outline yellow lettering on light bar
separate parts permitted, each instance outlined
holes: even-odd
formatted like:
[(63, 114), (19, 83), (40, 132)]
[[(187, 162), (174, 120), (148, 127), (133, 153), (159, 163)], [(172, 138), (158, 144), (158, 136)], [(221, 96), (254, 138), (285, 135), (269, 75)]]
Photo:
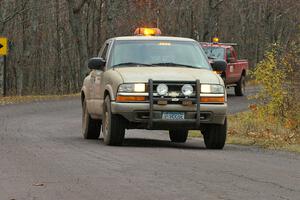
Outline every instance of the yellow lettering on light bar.
[(161, 42), (159, 43), (158, 44), (158, 45), (163, 46), (171, 46), (172, 44), (168, 42)]

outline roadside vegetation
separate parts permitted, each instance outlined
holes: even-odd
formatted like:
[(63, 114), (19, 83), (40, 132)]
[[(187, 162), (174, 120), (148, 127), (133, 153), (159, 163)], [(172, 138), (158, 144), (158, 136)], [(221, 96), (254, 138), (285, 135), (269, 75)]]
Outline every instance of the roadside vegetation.
[[(300, 152), (300, 64), (300, 37), (298, 37), (286, 47), (276, 44), (271, 45), (266, 52), (263, 60), (257, 64), (255, 68), (250, 73), (251, 79), (251, 83), (255, 85), (259, 85), (260, 89), (259, 93), (249, 98), (255, 98), (257, 103), (249, 106), (249, 111), (244, 112), (228, 116), (229, 123), (227, 143), (250, 145), (256, 145), (273, 149), (283, 149), (291, 151)], [(189, 137), (201, 137), (200, 132), (194, 131), (190, 131)]]
[(257, 65), (251, 73), (251, 75), (261, 87), (260, 93), (250, 98), (255, 98), (258, 103), (250, 106), (250, 111), (234, 115), (229, 117), (229, 143), (255, 144), (274, 149), (285, 149), (300, 152), (300, 93), (300, 48), (299, 37), (298, 40), (291, 43), (288, 48), (284, 48), (276, 44), (272, 45), (265, 55), (265, 58), (260, 62)]

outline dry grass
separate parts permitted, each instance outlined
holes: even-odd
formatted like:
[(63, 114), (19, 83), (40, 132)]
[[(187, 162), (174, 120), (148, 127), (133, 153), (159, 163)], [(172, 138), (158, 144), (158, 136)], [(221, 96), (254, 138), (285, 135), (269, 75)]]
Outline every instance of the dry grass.
[[(272, 119), (261, 119), (256, 116), (255, 112), (249, 111), (245, 112), (232, 115), (228, 116), (228, 132), (227, 143), (230, 144), (251, 145), (255, 145), (260, 146), (264, 148), (272, 149), (285, 150), (300, 153), (300, 127), (298, 126), (291, 128), (289, 124), (276, 123), (276, 120)], [(200, 131), (189, 131), (189, 137), (194, 137), (198, 138), (203, 136)]]
[(259, 85), (255, 79), (249, 79), (248, 81), (247, 79), (246, 85), (249, 86), (258, 86)]
[(238, 113), (239, 114), (229, 116), (228, 139), (228, 143), (238, 144), (257, 145), (267, 148), (274, 149), (282, 149), (291, 151), (300, 152), (300, 128), (297, 124), (293, 124), (293, 122), (283, 123), (272, 117), (266, 118), (261, 118), (257, 116), (255, 112), (251, 111), (246, 111), (248, 112)]
[(4, 97), (0, 97), (0, 105), (15, 104), (23, 103), (34, 102), (49, 100), (58, 100), (71, 97), (76, 97), (80, 95), (81, 94), (70, 94), (66, 95), (47, 95), (29, 96), (14, 96)]

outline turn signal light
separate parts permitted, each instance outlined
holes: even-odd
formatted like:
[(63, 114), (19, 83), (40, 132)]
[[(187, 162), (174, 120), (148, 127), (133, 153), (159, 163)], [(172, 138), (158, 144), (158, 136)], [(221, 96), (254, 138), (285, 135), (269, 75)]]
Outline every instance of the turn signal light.
[(200, 102), (203, 103), (224, 103), (225, 101), (225, 97), (200, 97)]
[(144, 96), (117, 96), (116, 101), (119, 102), (133, 102), (146, 101), (146, 97)]

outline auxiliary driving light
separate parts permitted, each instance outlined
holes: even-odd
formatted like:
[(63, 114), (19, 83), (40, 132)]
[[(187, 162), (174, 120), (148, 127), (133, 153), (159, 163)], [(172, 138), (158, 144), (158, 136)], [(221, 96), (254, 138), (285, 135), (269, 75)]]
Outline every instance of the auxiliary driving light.
[(158, 94), (162, 96), (165, 96), (168, 92), (168, 86), (165, 84), (160, 84), (156, 87), (158, 88), (156, 89)]
[(186, 96), (191, 96), (193, 92), (193, 88), (192, 85), (188, 84), (184, 84), (186, 85), (183, 85), (182, 90), (181, 88), (182, 93)]

